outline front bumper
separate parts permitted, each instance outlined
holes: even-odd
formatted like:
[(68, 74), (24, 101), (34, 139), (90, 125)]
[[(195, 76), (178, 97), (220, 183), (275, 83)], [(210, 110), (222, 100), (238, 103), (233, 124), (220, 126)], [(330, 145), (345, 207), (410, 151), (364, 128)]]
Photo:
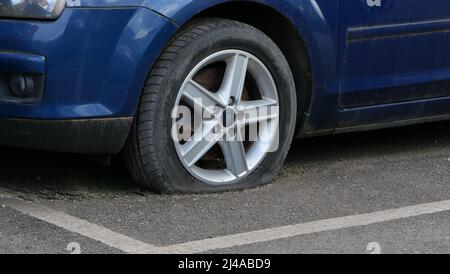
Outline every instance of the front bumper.
[[(0, 92), (0, 144), (62, 151), (96, 153), (115, 153), (124, 142), (133, 117), (139, 102), (141, 91), (150, 69), (177, 26), (155, 12), (143, 7), (120, 7), (116, 8), (67, 8), (57, 21), (40, 21), (0, 19), (0, 58), (0, 82), (17, 73), (42, 76), (44, 84), (41, 96), (30, 101), (14, 100)], [(113, 127), (119, 127), (114, 132)]]
[(79, 119), (81, 120), (41, 120), (0, 118), (0, 145), (11, 146), (25, 148), (63, 152), (107, 155), (119, 153), (122, 149), (126, 141), (128, 133), (131, 127), (133, 119), (129, 118)]

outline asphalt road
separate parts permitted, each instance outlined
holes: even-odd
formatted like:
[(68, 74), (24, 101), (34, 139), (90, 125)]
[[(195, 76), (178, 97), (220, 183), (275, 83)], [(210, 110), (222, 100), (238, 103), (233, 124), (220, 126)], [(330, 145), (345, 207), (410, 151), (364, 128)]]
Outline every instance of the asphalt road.
[(223, 194), (162, 196), (147, 192), (135, 186), (120, 161), (116, 161), (112, 167), (101, 167), (85, 156), (40, 152), (0, 147), (0, 253), (68, 253), (67, 244), (78, 243), (82, 253), (117, 253), (130, 252), (136, 246), (155, 252), (181, 250), (200, 252), (233, 253), (369, 253), (368, 246), (384, 253), (450, 253), (450, 123), (446, 122), (434, 124), (371, 132), (299, 140), (294, 143), (283, 171), (272, 184), (261, 188)]

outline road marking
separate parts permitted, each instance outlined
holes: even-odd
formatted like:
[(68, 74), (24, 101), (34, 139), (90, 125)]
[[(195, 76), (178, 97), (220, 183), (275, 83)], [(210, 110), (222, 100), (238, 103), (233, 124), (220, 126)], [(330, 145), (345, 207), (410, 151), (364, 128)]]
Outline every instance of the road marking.
[(165, 249), (171, 253), (198, 253), (227, 248), (290, 238), (296, 236), (343, 229), (348, 228), (363, 226), (401, 219), (424, 215), (433, 214), (450, 210), (450, 200), (435, 202), (411, 206), (365, 214), (356, 215), (323, 220), (262, 230), (203, 240), (190, 242), (166, 247)]
[(150, 254), (157, 253), (163, 253), (160, 248), (142, 242), (132, 238), (112, 231), (106, 228), (66, 214), (37, 204), (19, 199), (15, 198), (6, 198), (0, 197), (0, 205), (4, 205), (22, 213), (72, 232), (76, 233), (127, 253), (134, 253), (141, 254), (146, 253)]
[(127, 253), (149, 254), (162, 253), (166, 254), (169, 253), (181, 254), (188, 253), (198, 253), (277, 240), (285, 239), (297, 236), (369, 225), (407, 218), (438, 213), (446, 211), (450, 211), (450, 200), (422, 204), (364, 214), (328, 219), (255, 231), (208, 239), (161, 247), (148, 244), (97, 225), (66, 214), (31, 202), (9, 197), (4, 198), (0, 197), (0, 205), (4, 205), (22, 213), (97, 241)]

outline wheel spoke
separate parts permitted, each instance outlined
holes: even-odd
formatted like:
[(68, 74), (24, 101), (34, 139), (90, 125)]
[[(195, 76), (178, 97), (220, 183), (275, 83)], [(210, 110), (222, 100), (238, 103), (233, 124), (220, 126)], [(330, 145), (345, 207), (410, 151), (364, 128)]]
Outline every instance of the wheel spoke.
[(200, 159), (204, 157), (209, 150), (218, 142), (223, 135), (221, 132), (215, 132), (217, 124), (213, 122), (204, 122), (201, 128), (195, 132), (193, 136), (188, 140), (186, 144), (182, 145), (182, 156), (187, 165), (191, 167), (197, 163)]
[(183, 97), (188, 105), (192, 107), (196, 111), (204, 111), (210, 113), (208, 114), (213, 114), (213, 107), (221, 104), (221, 100), (214, 94), (208, 90), (203, 87), (195, 81), (191, 80), (186, 85), (183, 91)]
[[(175, 146), (178, 156), (184, 167), (190, 174), (205, 184), (216, 185), (223, 185), (239, 183), (262, 163), (276, 137), (279, 114), (278, 109), (279, 104), (277, 87), (269, 70), (257, 57), (248, 52), (236, 49), (226, 49), (212, 54), (201, 61), (188, 75), (178, 94), (175, 106), (180, 107), (182, 111), (194, 111), (193, 121), (189, 120), (187, 115), (180, 115), (176, 123), (192, 122), (194, 130), (193, 135), (187, 133), (182, 142), (175, 140)], [(189, 128), (189, 124), (179, 128), (179, 132), (183, 132)], [(246, 86), (247, 77), (251, 77), (251, 85)], [(195, 129), (198, 124), (202, 124), (200, 128)], [(261, 100), (245, 101), (257, 98)]]
[(248, 101), (243, 101), (239, 104), (238, 109), (238, 117), (240, 125), (246, 125), (258, 123), (268, 121), (274, 119), (278, 117), (278, 111), (277, 106), (275, 101), (268, 99), (264, 99), (260, 100)]
[(248, 62), (248, 57), (241, 54), (237, 54), (228, 61), (221, 89), (219, 92), (225, 106), (229, 105), (231, 98), (234, 98), (234, 103), (239, 103), (242, 96), (247, 72)]
[(220, 145), (226, 161), (227, 168), (231, 173), (237, 177), (240, 177), (248, 172), (249, 168), (248, 167), (248, 163), (245, 150), (244, 145), (242, 141), (225, 141), (220, 143)]

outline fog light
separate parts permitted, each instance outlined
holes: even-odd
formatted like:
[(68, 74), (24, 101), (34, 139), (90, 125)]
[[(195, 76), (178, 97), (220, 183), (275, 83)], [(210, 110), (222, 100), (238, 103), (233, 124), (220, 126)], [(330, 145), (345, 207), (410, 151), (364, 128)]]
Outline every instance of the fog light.
[(32, 77), (21, 75), (13, 75), (10, 80), (10, 83), (11, 93), (14, 97), (23, 98), (28, 98), (32, 96), (33, 96), (34, 90), (34, 81)]

